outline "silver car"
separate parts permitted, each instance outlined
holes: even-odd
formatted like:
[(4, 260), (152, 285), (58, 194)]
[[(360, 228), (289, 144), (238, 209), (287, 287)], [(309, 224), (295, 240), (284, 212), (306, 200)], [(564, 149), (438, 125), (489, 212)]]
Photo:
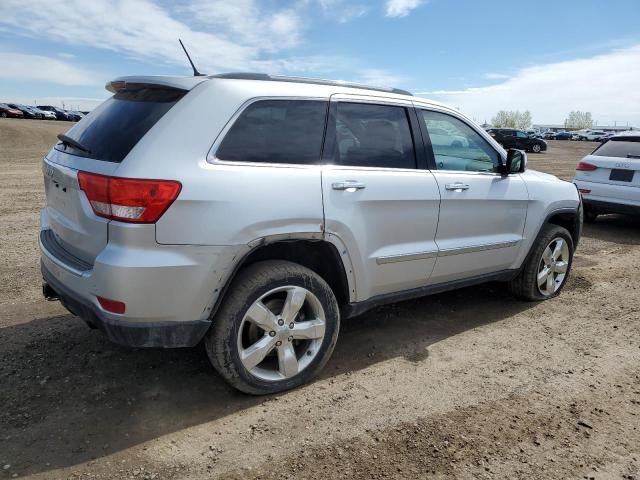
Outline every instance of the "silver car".
[(40, 244), (45, 297), (60, 300), (68, 309), (117, 343), (140, 347), (190, 347), (203, 341), (213, 366), (237, 389), (257, 395), (298, 387), (318, 373), (330, 357), (337, 340), (341, 320), (362, 313), (374, 306), (489, 281), (504, 281), (515, 295), (526, 300), (544, 300), (557, 295), (565, 284), (582, 227), (582, 203), (574, 184), (526, 168), (526, 153), (503, 149), (483, 130), (455, 109), (394, 89), (381, 89), (334, 82), (251, 74), (226, 74), (206, 77), (125, 77), (106, 84), (113, 95), (64, 134), (42, 162), (47, 202), (41, 214)]

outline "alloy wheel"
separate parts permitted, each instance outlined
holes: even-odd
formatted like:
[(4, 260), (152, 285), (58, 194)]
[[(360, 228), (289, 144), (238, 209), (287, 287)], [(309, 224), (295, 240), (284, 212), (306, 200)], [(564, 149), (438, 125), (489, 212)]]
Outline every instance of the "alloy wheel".
[(566, 240), (560, 237), (555, 237), (547, 246), (543, 252), (540, 260), (537, 277), (537, 283), (538, 289), (543, 296), (550, 296), (557, 292), (564, 282), (569, 266), (569, 247)]
[(308, 367), (320, 350), (325, 334), (326, 319), (324, 310), (320, 301), (312, 292), (303, 287), (295, 286), (285, 286), (273, 289), (260, 297), (250, 306), (243, 318), (238, 331), (237, 345), (240, 361), (249, 373), (262, 380), (273, 381), (288, 379), (296, 375)]

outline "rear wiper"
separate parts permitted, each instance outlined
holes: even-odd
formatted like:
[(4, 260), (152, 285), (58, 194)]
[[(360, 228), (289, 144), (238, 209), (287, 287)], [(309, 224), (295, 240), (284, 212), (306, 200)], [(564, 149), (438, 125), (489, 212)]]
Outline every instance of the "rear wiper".
[(91, 153), (91, 151), (80, 143), (72, 138), (64, 134), (58, 134), (57, 137), (63, 144), (68, 145), (78, 150), (79, 150), (83, 151), (87, 153)]

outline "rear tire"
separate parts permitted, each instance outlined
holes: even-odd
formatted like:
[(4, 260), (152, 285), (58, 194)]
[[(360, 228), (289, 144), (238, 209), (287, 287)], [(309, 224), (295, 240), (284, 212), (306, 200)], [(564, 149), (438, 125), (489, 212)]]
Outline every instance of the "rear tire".
[(243, 392), (256, 395), (268, 394), (291, 389), (306, 383), (318, 373), (330, 358), (337, 340), (340, 322), (339, 308), (333, 291), (321, 277), (310, 269), (288, 261), (271, 260), (255, 263), (240, 271), (234, 280), (220, 309), (213, 319), (213, 324), (205, 338), (206, 351), (213, 366), (232, 386)]
[(584, 206), (583, 218), (585, 223), (592, 223), (596, 221), (598, 214), (599, 213), (595, 212), (591, 207)]
[(518, 298), (530, 301), (538, 301), (550, 299), (558, 295), (564, 286), (569, 275), (573, 259), (574, 245), (571, 235), (565, 228), (551, 224), (545, 224), (542, 229), (523, 266), (522, 270), (518, 276), (509, 283), (509, 291)]

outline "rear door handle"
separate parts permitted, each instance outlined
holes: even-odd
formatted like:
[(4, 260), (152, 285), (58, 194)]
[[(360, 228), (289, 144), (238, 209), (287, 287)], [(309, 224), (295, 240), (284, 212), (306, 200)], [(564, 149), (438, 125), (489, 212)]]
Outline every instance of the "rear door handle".
[(346, 180), (348, 181), (338, 182), (332, 183), (332, 189), (337, 190), (350, 190), (354, 191), (366, 188), (366, 184), (361, 182), (350, 180)]
[(459, 183), (453, 183), (451, 184), (446, 184), (445, 187), (446, 190), (459, 191), (467, 190), (471, 187), (467, 184)]

